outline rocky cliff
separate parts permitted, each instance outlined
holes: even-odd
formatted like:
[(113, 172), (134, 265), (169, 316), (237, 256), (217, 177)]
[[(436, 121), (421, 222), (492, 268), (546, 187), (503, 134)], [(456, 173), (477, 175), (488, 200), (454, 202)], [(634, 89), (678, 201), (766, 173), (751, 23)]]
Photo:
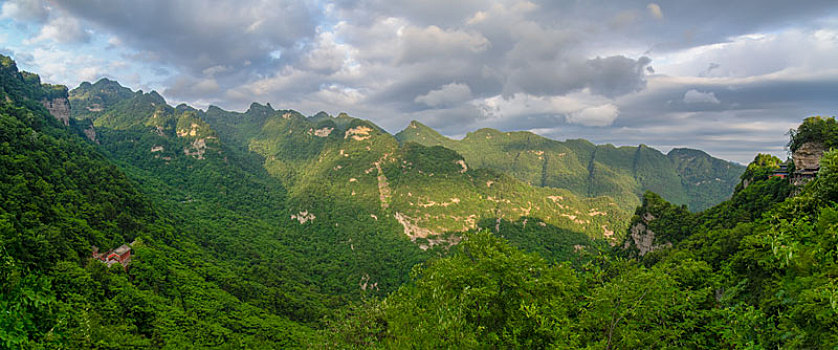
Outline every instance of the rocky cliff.
[(635, 223), (630, 227), (629, 234), (624, 243), (624, 249), (627, 249), (633, 246), (638, 250), (638, 256), (643, 256), (648, 253), (663, 248), (667, 248), (672, 246), (672, 242), (667, 242), (655, 244), (656, 233), (651, 230), (648, 225), (657, 218), (650, 213), (646, 212), (641, 217), (642, 220)]
[(49, 99), (45, 98), (41, 101), (43, 105), (50, 113), (54, 117), (58, 120), (63, 122), (65, 126), (69, 126), (70, 110), (70, 105), (68, 99), (63, 97)]
[(823, 144), (816, 142), (806, 142), (793, 152), (792, 157), (796, 171), (811, 170), (815, 170), (819, 169), (819, 162), (825, 151), (825, 148)]
[(642, 205), (636, 211), (622, 245), (623, 250), (628, 257), (642, 257), (652, 252), (671, 247), (679, 242), (689, 235), (694, 226), (695, 216), (689, 212), (685, 206), (674, 205), (666, 201), (658, 195), (648, 191), (643, 196)]

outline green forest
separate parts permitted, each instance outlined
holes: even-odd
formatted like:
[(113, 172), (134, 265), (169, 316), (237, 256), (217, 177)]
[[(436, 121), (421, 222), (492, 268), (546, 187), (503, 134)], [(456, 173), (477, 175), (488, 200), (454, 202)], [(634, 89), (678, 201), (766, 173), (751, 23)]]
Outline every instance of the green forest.
[[(810, 117), (790, 133), (789, 150), (816, 151), (821, 169), (809, 182), (775, 176), (784, 160), (761, 153), (746, 167), (716, 159), (699, 150), (675, 149), (666, 154), (645, 146), (617, 147), (580, 140), (554, 141), (531, 134), (480, 129), (457, 141), (415, 122), (396, 136), (368, 121), (345, 115), (307, 115), (255, 103), (244, 113), (170, 105), (156, 92), (134, 91), (106, 78), (74, 89), (41, 83), (37, 74), (19, 71), (14, 61), (0, 55), (0, 349), (111, 349), (116, 348), (211, 349), (596, 348), (838, 348), (838, 150), (838, 129), (834, 118)], [(131, 262), (109, 265), (94, 257), (93, 245), (106, 251), (128, 244)], [(65, 101), (71, 109), (67, 126), (44, 106), (46, 101)]]

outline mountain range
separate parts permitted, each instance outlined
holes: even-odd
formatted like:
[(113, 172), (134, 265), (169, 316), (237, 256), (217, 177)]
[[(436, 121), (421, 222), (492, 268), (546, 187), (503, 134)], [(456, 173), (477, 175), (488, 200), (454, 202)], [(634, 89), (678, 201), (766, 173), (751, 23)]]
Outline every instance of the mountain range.
[(676, 148), (666, 154), (644, 145), (633, 147), (616, 147), (612, 145), (595, 145), (583, 139), (561, 141), (551, 140), (529, 132), (502, 132), (491, 129), (482, 129), (469, 133), (461, 140), (453, 140), (414, 120), (406, 129), (395, 135), (401, 143), (414, 142), (424, 145), (439, 145), (457, 151), (473, 166), (505, 172), (531, 185), (567, 189), (578, 195), (587, 197), (606, 196), (613, 198), (625, 208), (631, 209), (639, 205), (639, 196), (646, 191), (656, 192), (673, 203), (686, 205), (693, 211), (703, 210), (727, 198), (737, 183), (745, 167), (738, 164), (714, 158), (699, 150)]
[[(290, 348), (521, 347), (647, 346), (661, 340), (684, 347), (739, 347), (754, 343), (808, 347), (830, 342), (830, 263), (822, 251), (834, 245), (834, 196), (828, 152), (838, 130), (833, 119), (808, 119), (793, 135), (793, 149), (817, 150), (827, 160), (817, 179), (799, 189), (777, 175), (781, 160), (763, 154), (746, 168), (693, 149), (673, 149), (667, 155), (647, 146), (618, 147), (579, 140), (555, 141), (531, 133), (479, 129), (455, 141), (415, 121), (395, 135), (364, 119), (321, 112), (311, 116), (254, 102), (246, 112), (170, 105), (156, 92), (134, 91), (108, 79), (72, 88), (41, 83), (38, 75), (19, 71), (11, 59), (0, 57), (0, 284), (0, 326), (0, 347), (49, 347)], [(131, 262), (110, 267), (96, 259), (93, 246), (107, 248), (130, 246)]]

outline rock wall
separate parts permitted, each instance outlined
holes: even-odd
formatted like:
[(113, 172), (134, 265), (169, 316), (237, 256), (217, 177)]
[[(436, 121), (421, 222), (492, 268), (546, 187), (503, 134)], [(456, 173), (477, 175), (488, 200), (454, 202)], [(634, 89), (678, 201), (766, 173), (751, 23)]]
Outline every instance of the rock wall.
[(63, 98), (45, 99), (41, 101), (43, 105), (50, 113), (54, 117), (58, 120), (63, 122), (65, 126), (69, 126), (70, 109), (70, 105), (68, 99), (61, 97)]
[(84, 129), (83, 132), (88, 139), (93, 142), (97, 144), (99, 144), (99, 142), (96, 138), (96, 132), (93, 125), (91, 123), (88, 128)]
[(630, 229), (630, 234), (626, 240), (623, 248), (628, 249), (633, 245), (637, 248), (639, 256), (643, 256), (648, 253), (663, 248), (667, 248), (672, 246), (672, 242), (666, 242), (662, 244), (655, 244), (656, 233), (648, 228), (649, 223), (656, 219), (651, 213), (646, 212), (642, 216), (642, 220), (634, 224)]
[(819, 169), (819, 162), (825, 151), (823, 144), (815, 142), (806, 142), (793, 153), (792, 157), (796, 170), (798, 171), (810, 169)]

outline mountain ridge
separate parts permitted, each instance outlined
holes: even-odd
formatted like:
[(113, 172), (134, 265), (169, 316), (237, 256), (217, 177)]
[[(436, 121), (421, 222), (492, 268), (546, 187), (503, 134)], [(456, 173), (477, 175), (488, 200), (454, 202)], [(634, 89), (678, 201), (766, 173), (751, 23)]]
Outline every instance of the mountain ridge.
[[(732, 165), (698, 150), (674, 149), (665, 154), (642, 144), (632, 148), (593, 144), (584, 140), (553, 141), (530, 133), (478, 129), (457, 142), (441, 135), (417, 122), (395, 136), (367, 120), (320, 112), (312, 116), (255, 103), (244, 113), (168, 105), (158, 93), (129, 90), (110, 80), (73, 88), (40, 83), (38, 75), (17, 71), (13, 61), (0, 57), (0, 259), (0, 348), (92, 348), (104, 346), (136, 348), (406, 348), (656, 347), (714, 348), (765, 347), (820, 348), (838, 344), (834, 303), (838, 217), (838, 152), (838, 127), (835, 119), (809, 118), (791, 134), (796, 170), (775, 157), (759, 154), (740, 178), (731, 198), (697, 214), (648, 190), (708, 201), (721, 195)], [(111, 247), (129, 245), (131, 262), (110, 268), (91, 256), (91, 246)], [(644, 190), (639, 207), (625, 209)], [(65, 116), (75, 104), (81, 119)], [(61, 98), (70, 109), (54, 107)]]
[[(415, 142), (427, 145), (440, 145), (461, 152), (470, 164), (509, 172), (523, 181), (536, 185), (571, 189), (575, 193), (588, 196), (607, 195), (617, 198), (627, 209), (639, 205), (639, 197), (646, 189), (661, 193), (664, 197), (678, 204), (686, 204), (693, 210), (702, 210), (727, 198), (738, 182), (738, 176), (744, 171), (744, 167), (735, 163), (715, 158), (703, 151), (684, 148), (674, 149), (665, 154), (655, 149), (642, 144), (637, 146), (615, 146), (611, 144), (596, 145), (584, 139), (553, 140), (527, 131), (513, 131), (505, 132), (488, 128), (482, 128), (468, 133), (460, 140), (449, 138), (418, 121), (411, 121), (405, 129), (395, 135), (400, 142)], [(557, 161), (564, 157), (576, 157), (575, 161)], [(564, 173), (565, 176), (547, 177), (555, 173)], [(717, 179), (718, 183), (708, 182)], [(630, 164), (624, 161), (632, 159)]]
[[(586, 197), (608, 196), (614, 198), (627, 212), (639, 204), (642, 193), (650, 189), (676, 204), (684, 204), (694, 211), (702, 210), (729, 197), (744, 167), (735, 163), (715, 158), (703, 151), (685, 148), (675, 148), (665, 154), (656, 149), (644, 145), (632, 146), (597, 145), (583, 139), (554, 140), (528, 131), (504, 131), (488, 128), (482, 128), (469, 132), (460, 140), (449, 138), (415, 119), (404, 129), (392, 135), (371, 121), (365, 120), (366, 126), (391, 135), (400, 143), (415, 142), (428, 146), (440, 145), (463, 154), (467, 163), (474, 167), (492, 169), (510, 174), (517, 179), (535, 186), (567, 189), (578, 195)], [(274, 109), (269, 103), (264, 105), (253, 102), (245, 112), (226, 111), (214, 105), (201, 110), (184, 105), (177, 108), (192, 108), (198, 116), (219, 131), (219, 136), (244, 151), (251, 147), (250, 141), (265, 133), (265, 124), (277, 124), (276, 117), (293, 118), (299, 123), (313, 123), (312, 130), (346, 130), (357, 119), (342, 113), (336, 117), (321, 111), (309, 117), (293, 109)], [(132, 115), (152, 113), (171, 114), (163, 98), (154, 92), (132, 91), (111, 80), (103, 79), (93, 84), (85, 82), (72, 91), (71, 102), (80, 106), (71, 113), (77, 118), (94, 120), (94, 126), (127, 127), (140, 122), (127, 120), (121, 122), (125, 125), (115, 125), (106, 111), (101, 107), (106, 98), (89, 97), (86, 92), (99, 86), (106, 89), (106, 96), (115, 95), (125, 101), (131, 101), (130, 95), (144, 100), (141, 105), (120, 107), (133, 110)]]

